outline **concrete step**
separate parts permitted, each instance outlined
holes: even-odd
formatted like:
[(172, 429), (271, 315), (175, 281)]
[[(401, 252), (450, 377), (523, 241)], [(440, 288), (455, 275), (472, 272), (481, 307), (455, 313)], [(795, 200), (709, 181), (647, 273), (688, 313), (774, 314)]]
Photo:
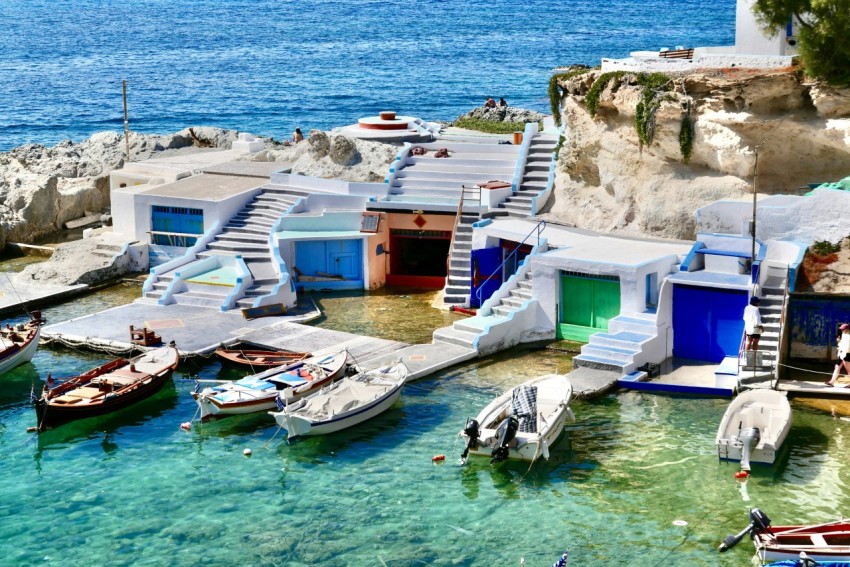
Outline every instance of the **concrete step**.
[(653, 336), (657, 335), (657, 324), (654, 318), (650, 319), (637, 317), (617, 316), (609, 321), (608, 328), (608, 333), (614, 333), (622, 331), (626, 331)]
[(625, 349), (632, 348), (640, 350), (640, 345), (645, 342), (652, 339), (653, 335), (641, 333), (624, 331), (613, 333), (608, 333), (602, 332), (591, 335), (588, 343), (597, 346), (609, 346), (615, 348), (623, 348)]
[(600, 359), (606, 359), (619, 362), (624, 364), (628, 364), (634, 361), (634, 356), (640, 352), (640, 349), (629, 349), (606, 346), (597, 346), (590, 344), (586, 344), (581, 347), (581, 354)]
[(241, 256), (243, 260), (247, 261), (258, 260), (263, 260), (268, 261), (269, 255), (267, 252), (263, 254), (254, 252), (238, 253), (223, 249), (219, 249), (215, 250), (209, 250), (198, 253), (198, 258), (205, 258), (220, 255), (237, 255)]
[(586, 367), (604, 370), (609, 370), (622, 373), (626, 365), (627, 364), (620, 361), (608, 358), (593, 355), (579, 354), (573, 358), (573, 368)]
[(228, 250), (236, 253), (247, 252), (269, 252), (269, 247), (267, 243), (240, 242), (227, 240), (214, 240), (207, 245), (208, 249), (215, 250)]
[(454, 327), (445, 327), (434, 331), (433, 336), (433, 341), (446, 343), (469, 348), (474, 348), (473, 345), (479, 333), (472, 333), (459, 330)]
[(469, 302), (469, 294), (453, 294), (445, 293), (444, 295), (443, 302), (447, 304), (462, 305), (467, 305)]

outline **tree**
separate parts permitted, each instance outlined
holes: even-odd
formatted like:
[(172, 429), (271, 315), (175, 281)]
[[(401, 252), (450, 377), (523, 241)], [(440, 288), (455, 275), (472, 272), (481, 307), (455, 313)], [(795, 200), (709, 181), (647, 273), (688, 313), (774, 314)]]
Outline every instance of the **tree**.
[(793, 16), (800, 22), (798, 41), (800, 53), (807, 72), (811, 75), (825, 80), (831, 84), (850, 85), (850, 39), (850, 0), (756, 0), (752, 11), (769, 32), (777, 33), (785, 29)]

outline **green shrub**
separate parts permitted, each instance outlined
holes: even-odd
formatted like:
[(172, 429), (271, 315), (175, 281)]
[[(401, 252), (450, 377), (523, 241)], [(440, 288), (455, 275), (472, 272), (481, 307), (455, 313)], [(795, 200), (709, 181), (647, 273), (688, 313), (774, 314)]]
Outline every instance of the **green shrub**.
[(562, 134), (559, 138), (558, 142), (553, 151), (554, 153), (554, 157), (555, 161), (557, 161), (559, 156), (560, 151), (565, 141), (565, 138)]
[(470, 118), (461, 118), (453, 123), (455, 127), (495, 134), (509, 134), (518, 131), (524, 131), (526, 124), (522, 122), (504, 122), (487, 120)]
[(561, 123), (560, 110), (560, 105), (562, 94), (559, 83), (561, 81), (565, 81), (589, 71), (590, 69), (585, 66), (573, 66), (570, 71), (555, 74), (549, 79), (548, 91), (550, 103), (550, 109), (556, 125), (560, 127)]
[(811, 252), (819, 256), (826, 256), (838, 252), (841, 248), (841, 244), (834, 244), (828, 241), (816, 241), (810, 248)]

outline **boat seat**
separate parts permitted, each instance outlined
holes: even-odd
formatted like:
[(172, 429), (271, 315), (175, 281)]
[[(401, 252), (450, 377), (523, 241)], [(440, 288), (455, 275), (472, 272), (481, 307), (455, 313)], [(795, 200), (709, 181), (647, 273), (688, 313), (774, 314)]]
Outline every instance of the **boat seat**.
[(80, 402), (81, 398), (76, 397), (67, 395), (63, 395), (49, 400), (54, 403), (63, 404), (72, 404)]
[(99, 388), (95, 388), (87, 386), (85, 386), (69, 392), (65, 395), (67, 396), (74, 397), (84, 399), (92, 399), (103, 395), (103, 392)]
[[(138, 382), (138, 378), (124, 377), (113, 374), (103, 376), (102, 381), (114, 387), (119, 387), (117, 388), (128, 386)], [(145, 373), (136, 373), (143, 377)]]

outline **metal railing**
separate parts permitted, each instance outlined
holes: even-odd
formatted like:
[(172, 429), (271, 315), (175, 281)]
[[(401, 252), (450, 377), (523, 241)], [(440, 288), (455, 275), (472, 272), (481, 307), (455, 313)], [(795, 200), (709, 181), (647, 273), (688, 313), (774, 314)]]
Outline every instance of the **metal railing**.
[(447, 285), (450, 272), (450, 267), (458, 228), (461, 223), (461, 220), (463, 212), (464, 203), (467, 193), (471, 195), (475, 195), (477, 190), (478, 200), (480, 206), (481, 193), (481, 189), (462, 185), (461, 187), (460, 196), (451, 238), (450, 242), (449, 253), (446, 263), (447, 279)]
[(526, 236), (511, 252), (502, 262), (478, 288), (476, 291), (476, 296), (478, 300), (478, 304), (482, 305), (482, 298), (483, 290), (487, 283), (497, 274), (501, 274), (503, 268), (509, 260), (517, 255), (520, 248), (535, 232), (537, 236), (537, 244), (540, 244), (540, 236), (543, 230), (545, 230), (546, 222), (541, 219), (535, 226)]
[(790, 285), (790, 278), (791, 268), (787, 265), (783, 295), (782, 304), (780, 313), (778, 339), (777, 344), (776, 363), (774, 369), (774, 379), (771, 385), (773, 389), (777, 389), (779, 382), (779, 375), (780, 369), (784, 360), (782, 357), (783, 349), (786, 339), (786, 327), (785, 322), (786, 314), (790, 297), (789, 293)]

